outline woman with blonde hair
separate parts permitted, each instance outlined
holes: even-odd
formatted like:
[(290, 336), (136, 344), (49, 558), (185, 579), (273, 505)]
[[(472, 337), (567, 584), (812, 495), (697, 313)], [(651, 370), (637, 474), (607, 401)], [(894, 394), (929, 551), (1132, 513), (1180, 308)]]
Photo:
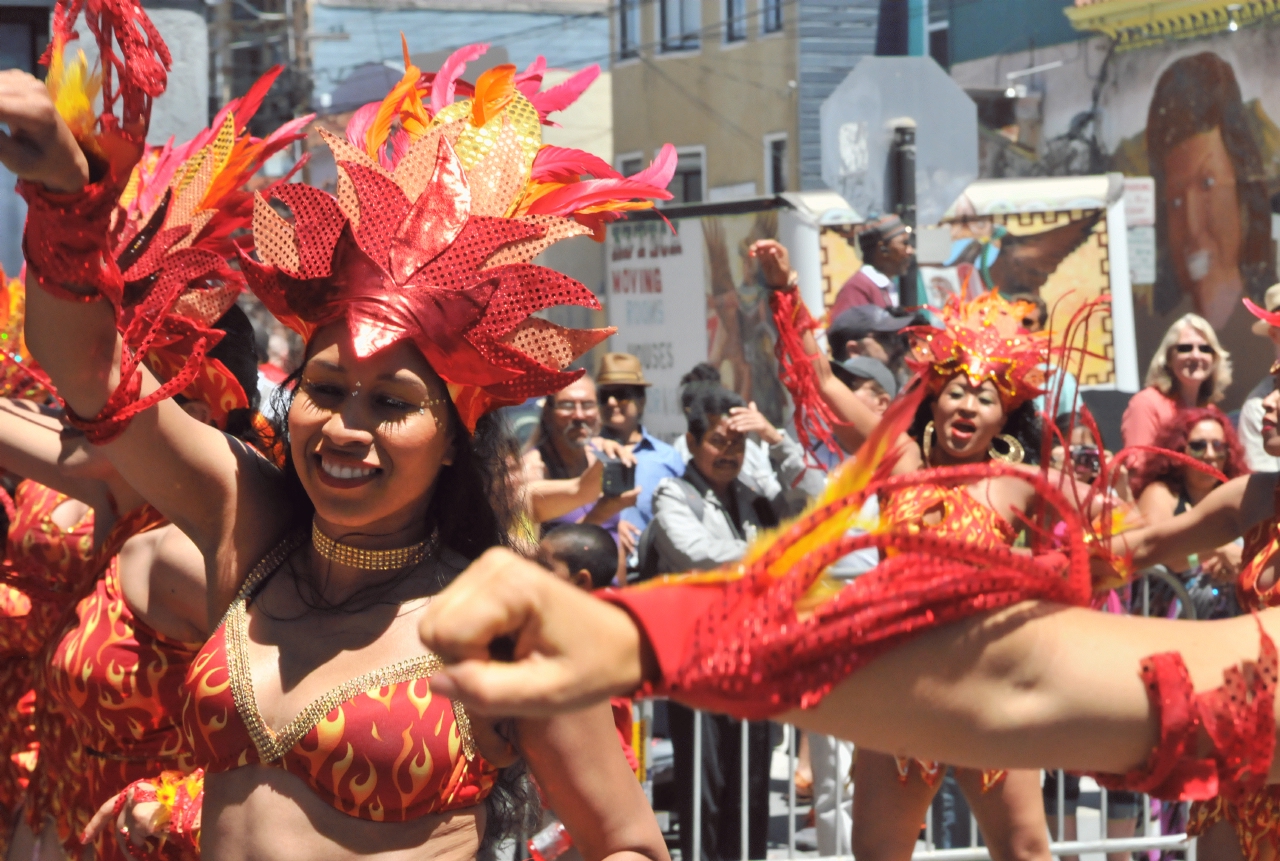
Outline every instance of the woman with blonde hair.
[(1146, 377), (1146, 387), (1132, 397), (1123, 415), (1121, 428), (1125, 446), (1152, 445), (1160, 428), (1184, 408), (1203, 408), (1221, 400), (1232, 381), (1231, 355), (1222, 347), (1214, 330), (1205, 319), (1194, 313), (1187, 313), (1171, 325), (1153, 356)]

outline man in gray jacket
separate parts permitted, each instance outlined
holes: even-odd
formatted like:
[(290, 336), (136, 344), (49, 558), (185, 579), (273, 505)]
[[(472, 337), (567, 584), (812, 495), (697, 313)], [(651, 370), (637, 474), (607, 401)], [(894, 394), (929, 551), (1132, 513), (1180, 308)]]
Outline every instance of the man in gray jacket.
[[(683, 477), (662, 479), (653, 496), (653, 519), (640, 540), (642, 575), (708, 569), (739, 559), (760, 529), (775, 526), (778, 521), (769, 499), (741, 479), (747, 436), (735, 427), (733, 410), (746, 407), (741, 397), (718, 386), (700, 385), (688, 408), (686, 440), (691, 457)], [(675, 782), (683, 858), (693, 861), (728, 861), (744, 857), (740, 837), (742, 723), (727, 717), (707, 714), (701, 716), (702, 750), (701, 847), (696, 850), (690, 825), (693, 818), (694, 712), (671, 702), (668, 712), (675, 756)], [(769, 745), (769, 728), (766, 721), (748, 725), (748, 858), (765, 858), (767, 849)]]

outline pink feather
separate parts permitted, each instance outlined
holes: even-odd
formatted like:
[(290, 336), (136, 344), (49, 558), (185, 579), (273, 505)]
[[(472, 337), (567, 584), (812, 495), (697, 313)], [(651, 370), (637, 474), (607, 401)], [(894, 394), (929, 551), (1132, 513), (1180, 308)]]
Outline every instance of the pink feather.
[(569, 215), (592, 206), (625, 200), (644, 199), (667, 200), (673, 196), (666, 188), (638, 182), (633, 178), (588, 180), (569, 184), (554, 190), (534, 201), (527, 212), (531, 215)]
[(349, 121), (346, 128), (346, 137), (348, 142), (362, 152), (365, 151), (368, 131), (381, 108), (381, 101), (366, 104), (355, 111)]
[(678, 158), (675, 147), (668, 142), (662, 148), (649, 167), (628, 178), (633, 181), (659, 187), (664, 189), (669, 186), (676, 170)]
[(529, 97), (544, 121), (548, 114), (563, 110), (573, 104), (598, 77), (600, 73), (599, 64), (594, 64), (576, 73), (562, 83), (542, 92), (536, 93)]
[(596, 178), (614, 178), (619, 179), (623, 177), (597, 156), (580, 150), (548, 145), (539, 149), (532, 166), (531, 180), (542, 182), (576, 182), (584, 175)]
[(452, 103), (454, 99), (456, 82), (463, 72), (467, 63), (477, 59), (489, 49), (489, 43), (478, 43), (460, 48), (450, 55), (441, 66), (432, 83), (430, 111), (433, 117), (445, 107)]
[(541, 87), (546, 67), (546, 62), (544, 57), (540, 55), (524, 70), (515, 76), (515, 84), (518, 90), (527, 98), (532, 99)]

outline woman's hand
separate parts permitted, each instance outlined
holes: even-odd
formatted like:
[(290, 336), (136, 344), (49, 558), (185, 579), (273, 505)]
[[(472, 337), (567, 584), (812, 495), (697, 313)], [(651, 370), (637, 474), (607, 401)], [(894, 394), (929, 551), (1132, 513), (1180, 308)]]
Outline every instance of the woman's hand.
[(134, 797), (135, 789), (149, 790), (154, 798), (154, 786), (148, 783), (140, 782), (125, 789), (125, 801), (117, 814), (115, 810), (120, 794), (110, 797), (96, 812), (81, 837), (81, 842), (86, 845), (93, 842), (108, 829), (112, 829), (126, 857), (134, 857), (125, 842), (136, 848), (142, 848), (148, 839), (161, 836), (167, 829), (161, 822), (162, 806), (158, 801), (135, 802)]
[(785, 246), (775, 240), (765, 239), (756, 242), (750, 247), (748, 254), (757, 259), (766, 284), (771, 290), (785, 290), (790, 286), (791, 270), (788, 251)]
[(618, 525), (618, 542), (624, 559), (629, 557), (636, 549), (643, 530), (638, 526), (625, 519), (620, 519)]
[(56, 192), (78, 192), (89, 182), (89, 165), (70, 129), (55, 108), (45, 84), (27, 73), (16, 70), (0, 71), (0, 122), (8, 125), (9, 133), (0, 132), (0, 162), (20, 178), (39, 183)]
[(638, 486), (631, 490), (615, 496), (601, 496), (592, 509), (584, 518), (583, 522), (600, 524), (610, 519), (625, 509), (636, 506), (642, 488)]
[(754, 400), (746, 407), (734, 407), (730, 409), (730, 414), (728, 423), (731, 430), (744, 434), (755, 432), (767, 445), (774, 445), (782, 441), (782, 433), (759, 411)]
[(636, 462), (631, 446), (627, 445), (606, 437), (594, 437), (588, 450), (589, 459), (597, 452), (612, 460), (620, 461), (627, 466), (635, 466)]
[(1232, 542), (1217, 548), (1209, 554), (1201, 557), (1200, 562), (1201, 568), (1210, 578), (1219, 583), (1224, 584), (1233, 584), (1242, 569), (1243, 561), (1243, 553), (1242, 548), (1238, 543)]
[[(478, 713), (541, 716), (582, 707), (614, 695), (633, 693), (644, 680), (657, 677), (657, 665), (651, 650), (627, 612), (597, 599), (508, 550), (488, 550), (431, 602), (418, 629), (424, 644), (447, 664), (431, 678), (431, 688), (438, 694), (460, 701)], [(510, 651), (511, 661), (495, 660), (494, 653)]]

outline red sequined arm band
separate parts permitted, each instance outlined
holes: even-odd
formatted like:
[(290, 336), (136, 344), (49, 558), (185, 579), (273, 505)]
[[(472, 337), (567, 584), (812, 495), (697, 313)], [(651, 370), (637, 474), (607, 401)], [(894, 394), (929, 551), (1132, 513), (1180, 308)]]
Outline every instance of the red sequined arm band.
[(832, 433), (837, 418), (822, 397), (818, 375), (813, 366), (813, 358), (805, 351), (802, 338), (804, 333), (819, 328), (793, 284), (786, 289), (772, 292), (769, 298), (773, 321), (778, 335), (775, 347), (780, 379), (791, 395), (794, 405), (794, 421), (799, 441), (809, 453), (818, 445), (825, 446), (830, 453), (838, 455), (841, 450)]
[[(1094, 775), (1099, 783), (1110, 789), (1130, 789), (1166, 799), (1207, 800), (1220, 796), (1236, 802), (1265, 788), (1275, 748), (1274, 702), (1277, 676), (1277, 649), (1259, 623), (1261, 641), (1259, 661), (1225, 670), (1223, 686), (1195, 695), (1188, 672), (1178, 652), (1157, 654), (1142, 660), (1141, 673), (1153, 710), (1160, 716), (1159, 742), (1143, 766), (1123, 775)], [(1200, 753), (1202, 745), (1209, 748), (1205, 756)]]
[(116, 209), (120, 190), (118, 183), (105, 179), (74, 193), (51, 192), (39, 183), (19, 181), (18, 190), (29, 206), (22, 247), (27, 265), (41, 289), (60, 299), (83, 302), (105, 298), (118, 309), (122, 300), (124, 282), (112, 251), (112, 216)]

